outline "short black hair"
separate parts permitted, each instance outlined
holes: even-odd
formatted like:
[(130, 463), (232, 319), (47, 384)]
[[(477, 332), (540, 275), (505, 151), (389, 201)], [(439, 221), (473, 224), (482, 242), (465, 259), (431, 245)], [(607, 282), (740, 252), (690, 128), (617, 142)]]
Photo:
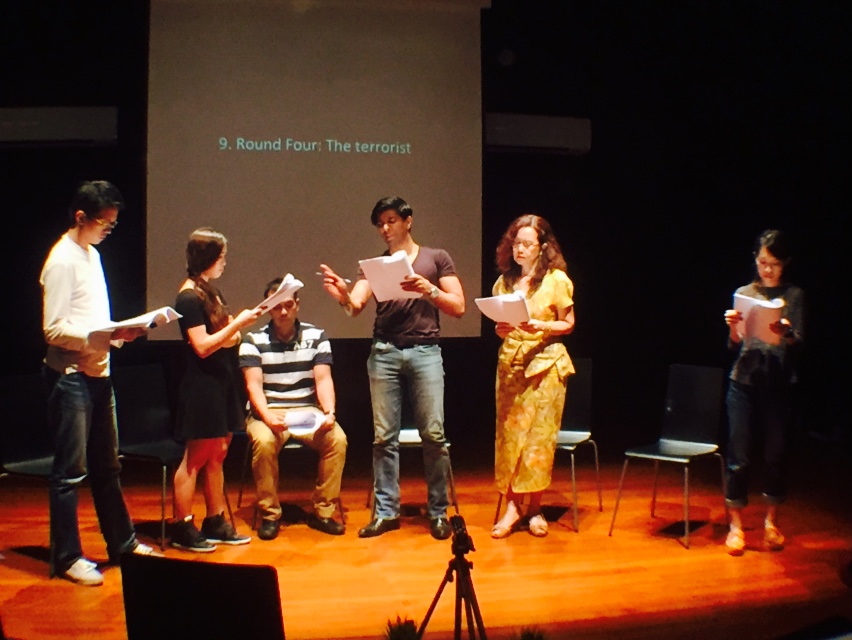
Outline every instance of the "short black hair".
[(771, 255), (780, 261), (786, 266), (791, 261), (792, 257), (791, 243), (787, 235), (783, 231), (775, 229), (767, 229), (760, 234), (756, 240), (754, 252), (755, 258), (759, 253), (761, 248), (765, 248)]
[(396, 196), (389, 196), (378, 201), (371, 212), (371, 222), (375, 227), (378, 223), (378, 219), (381, 214), (388, 210), (393, 210), (404, 220), (410, 217), (413, 212), (412, 208), (401, 198)]
[[(264, 289), (263, 296), (265, 298), (267, 297), (276, 290), (277, 290), (283, 281), (283, 277), (278, 277), (274, 278), (267, 283)], [(298, 291), (293, 292), (293, 299), (298, 301)]]
[(124, 207), (124, 200), (118, 188), (108, 181), (100, 180), (80, 182), (69, 206), (70, 223), (73, 227), (76, 223), (76, 211), (82, 211), (89, 219), (98, 219), (103, 209), (115, 208), (121, 211)]

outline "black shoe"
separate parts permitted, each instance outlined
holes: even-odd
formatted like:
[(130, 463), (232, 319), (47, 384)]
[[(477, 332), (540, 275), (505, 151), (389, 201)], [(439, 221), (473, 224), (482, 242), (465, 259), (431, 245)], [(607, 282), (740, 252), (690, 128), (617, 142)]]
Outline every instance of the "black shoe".
[(223, 514), (206, 517), (202, 522), (201, 533), (209, 543), (231, 545), (239, 545), (248, 544), (252, 538), (239, 534), (230, 523), (225, 518)]
[(216, 546), (208, 541), (198, 530), (194, 524), (192, 516), (189, 516), (185, 519), (174, 522), (171, 526), (171, 546), (182, 550), (203, 553), (211, 552), (216, 550)]
[(258, 538), (262, 540), (273, 540), (278, 536), (280, 529), (280, 520), (276, 519), (277, 520), (263, 520), (257, 531)]
[(307, 518), (307, 525), (311, 528), (330, 535), (343, 535), (345, 531), (345, 526), (331, 518), (322, 518), (313, 513), (311, 513)]
[(360, 530), (358, 534), (360, 538), (367, 538), (379, 536), (387, 532), (394, 530), (398, 530), (400, 527), (400, 522), (398, 517), (390, 519), (377, 518)]
[(430, 532), (433, 538), (440, 540), (444, 540), (450, 537), (452, 533), (451, 525), (445, 516), (430, 519)]

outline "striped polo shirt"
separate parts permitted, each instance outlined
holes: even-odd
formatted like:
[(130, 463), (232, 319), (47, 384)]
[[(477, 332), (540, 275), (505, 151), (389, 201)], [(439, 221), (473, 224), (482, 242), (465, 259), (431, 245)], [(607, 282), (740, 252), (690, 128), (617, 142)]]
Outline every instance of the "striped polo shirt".
[(331, 346), (323, 331), (313, 325), (296, 320), (294, 338), (288, 342), (282, 342), (275, 334), (274, 326), (271, 322), (259, 332), (248, 332), (239, 347), (239, 364), (241, 368), (258, 367), (262, 369), (264, 394), (270, 407), (318, 406), (313, 369), (315, 365), (332, 364)]

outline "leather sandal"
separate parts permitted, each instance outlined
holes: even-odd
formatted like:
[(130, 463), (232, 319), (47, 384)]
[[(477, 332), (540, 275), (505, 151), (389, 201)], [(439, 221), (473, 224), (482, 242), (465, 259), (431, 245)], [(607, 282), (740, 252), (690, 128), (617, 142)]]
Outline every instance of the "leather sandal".
[(511, 524), (506, 524), (503, 519), (502, 519), (492, 527), (491, 533), (491, 537), (495, 539), (501, 539), (507, 537), (513, 533), (521, 517), (517, 517)]
[(728, 534), (725, 543), (728, 554), (735, 556), (740, 556), (744, 554), (745, 545), (744, 532), (741, 530), (731, 530)]
[(778, 528), (773, 524), (765, 524), (764, 539), (764, 545), (767, 550), (774, 551), (779, 551), (784, 548), (785, 538)]
[(529, 524), (528, 529), (531, 535), (538, 537), (545, 537), (548, 532), (548, 524), (545, 518), (540, 514), (536, 514), (529, 519)]

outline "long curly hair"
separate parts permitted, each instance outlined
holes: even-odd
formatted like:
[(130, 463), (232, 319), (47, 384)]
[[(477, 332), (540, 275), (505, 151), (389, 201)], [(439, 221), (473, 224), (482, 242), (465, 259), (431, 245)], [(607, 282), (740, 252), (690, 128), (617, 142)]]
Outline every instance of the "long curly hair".
[(223, 253), (227, 244), (225, 236), (209, 227), (202, 227), (197, 229), (190, 234), (186, 249), (187, 272), (189, 279), (193, 281), (196, 293), (201, 300), (205, 311), (209, 317), (213, 331), (218, 331), (227, 325), (229, 321), (229, 312), (221, 292), (200, 275), (213, 266)]
[(525, 227), (530, 227), (536, 232), (540, 251), (538, 259), (530, 279), (530, 292), (537, 290), (547, 272), (551, 269), (557, 269), (567, 273), (567, 266), (559, 244), (554, 235), (550, 225), (545, 218), (534, 214), (524, 214), (515, 219), (503, 234), (496, 251), (496, 263), (498, 271), (502, 276), (506, 286), (511, 289), (521, 277), (521, 268), (513, 258), (513, 244), (519, 230)]

